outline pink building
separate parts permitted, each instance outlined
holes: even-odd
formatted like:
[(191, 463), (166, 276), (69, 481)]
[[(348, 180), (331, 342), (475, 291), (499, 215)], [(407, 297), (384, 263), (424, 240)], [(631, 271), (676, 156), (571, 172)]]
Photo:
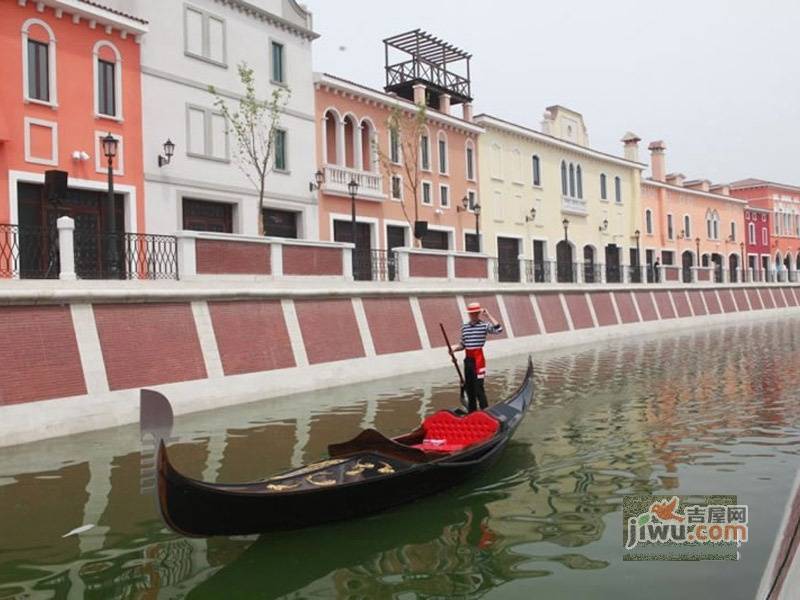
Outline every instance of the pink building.
[[(352, 241), (352, 220), (351, 181), (355, 184), (356, 239), (357, 257), (369, 250), (384, 250), (415, 245), (415, 221), (427, 228), (418, 244), (425, 248), (447, 250), (477, 250), (476, 217), (472, 208), (478, 204), (478, 176), (477, 137), (483, 130), (472, 122), (472, 106), (468, 78), (451, 73), (451, 64), (469, 57), (461, 51), (446, 45), (444, 52), (412, 54), (412, 59), (399, 65), (387, 65), (387, 91), (379, 91), (327, 74), (315, 76), (317, 131), (317, 154), (320, 160), (319, 171), (323, 176), (319, 190), (320, 240)], [(427, 108), (416, 164), (410, 164), (404, 155), (402, 133), (394, 135), (387, 123), (394, 111), (400, 111), (405, 121), (410, 122), (423, 102)], [(423, 32), (412, 32), (387, 39), (387, 62), (389, 48), (414, 52), (415, 36), (435, 40)], [(424, 76), (412, 76), (413, 64), (430, 67)], [(462, 104), (462, 116), (450, 115), (452, 104)], [(403, 64), (412, 65), (412, 71), (405, 72)], [(418, 187), (414, 198), (413, 187)]]
[(744, 235), (742, 231), (746, 202), (731, 196), (727, 185), (713, 185), (705, 179), (687, 181), (682, 173), (666, 173), (665, 143), (655, 140), (649, 146), (651, 154), (651, 177), (642, 181), (643, 230), (640, 242), (645, 252), (645, 264), (650, 266), (657, 257), (663, 266), (666, 279), (688, 282), (698, 280), (741, 281), (741, 266), (745, 252)]
[(770, 211), (766, 209), (748, 205), (744, 212), (744, 221), (746, 240), (747, 268), (752, 270), (754, 279), (760, 281), (765, 279), (770, 271), (770, 254), (771, 250), (770, 243)]

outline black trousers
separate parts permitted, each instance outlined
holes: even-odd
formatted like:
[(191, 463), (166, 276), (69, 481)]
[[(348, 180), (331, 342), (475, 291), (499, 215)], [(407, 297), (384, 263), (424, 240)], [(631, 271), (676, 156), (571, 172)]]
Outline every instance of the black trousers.
[(484, 378), (477, 378), (474, 359), (467, 357), (464, 361), (465, 390), (467, 394), (468, 402), (468, 411), (471, 412), (478, 410), (478, 406), (482, 409), (486, 409), (488, 404), (484, 387)]

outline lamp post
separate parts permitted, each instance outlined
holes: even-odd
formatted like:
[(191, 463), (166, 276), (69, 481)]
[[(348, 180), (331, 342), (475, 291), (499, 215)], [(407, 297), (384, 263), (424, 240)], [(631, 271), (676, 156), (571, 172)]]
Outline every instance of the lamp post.
[(322, 184), (324, 183), (325, 178), (324, 174), (321, 170), (317, 170), (314, 175), (315, 181), (309, 183), (309, 191), (312, 192), (317, 189), (320, 189)]
[(356, 215), (356, 205), (355, 201), (359, 185), (357, 181), (352, 177), (347, 187), (351, 198), (351, 215), (352, 237), (352, 242), (355, 247), (356, 241), (356, 232), (357, 228)]
[(107, 159), (108, 193), (108, 205), (105, 214), (105, 229), (108, 236), (100, 239), (107, 239), (105, 253), (107, 261), (107, 271), (113, 275), (117, 273), (117, 247), (113, 236), (116, 232), (116, 219), (114, 187), (113, 176), (113, 161), (117, 154), (118, 140), (109, 133), (102, 140), (103, 152)]
[(565, 218), (562, 222), (562, 224), (564, 228), (564, 241), (568, 243), (568, 232), (569, 220)]
[(636, 261), (634, 266), (636, 274), (636, 283), (641, 283), (640, 255), (640, 230), (636, 229), (634, 233), (635, 233), (636, 243)]
[[(479, 219), (481, 212), (481, 206), (478, 202), (471, 203), (469, 197), (465, 195), (461, 202), (462, 206), (457, 208), (457, 212), (465, 212), (471, 209), (475, 215), (475, 231), (477, 247), (477, 252), (481, 252), (480, 230)], [(535, 209), (531, 209), (533, 210), (535, 215)]]
[(744, 246), (746, 245), (742, 241), (740, 244), (741, 266), (740, 271), (742, 274), (741, 280), (742, 279), (741, 283), (745, 283), (746, 279), (745, 273), (746, 273)]
[(174, 154), (175, 144), (168, 138), (166, 142), (163, 144), (164, 154), (163, 156), (159, 154), (158, 159), (158, 166), (161, 167), (170, 163), (173, 155)]

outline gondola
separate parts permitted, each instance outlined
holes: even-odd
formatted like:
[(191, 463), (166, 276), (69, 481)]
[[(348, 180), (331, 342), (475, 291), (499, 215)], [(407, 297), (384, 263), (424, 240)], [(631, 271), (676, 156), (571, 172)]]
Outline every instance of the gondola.
[(487, 469), (495, 463), (523, 418), (533, 398), (533, 366), (530, 357), (523, 383), (511, 397), (484, 410), (464, 415), (457, 411), (441, 410), (428, 417), (414, 431), (395, 438), (387, 438), (374, 429), (366, 429), (350, 441), (330, 445), (328, 459), (259, 481), (239, 484), (213, 484), (191, 479), (178, 472), (170, 462), (164, 441), (160, 441), (157, 462), (158, 499), (162, 516), (171, 529), (185, 536), (242, 535), (303, 528), (327, 522), (358, 517), (388, 509), (449, 488), (469, 477)]

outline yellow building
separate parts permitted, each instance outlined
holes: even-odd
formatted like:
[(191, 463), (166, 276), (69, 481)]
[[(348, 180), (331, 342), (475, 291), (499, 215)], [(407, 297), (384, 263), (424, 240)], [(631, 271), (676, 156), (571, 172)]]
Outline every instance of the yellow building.
[(628, 132), (623, 138), (625, 157), (614, 156), (590, 148), (586, 128), (581, 114), (557, 105), (546, 109), (541, 132), (485, 114), (478, 115), (474, 121), (486, 130), (480, 137), (478, 155), (481, 250), (498, 258), (498, 278), (502, 281), (558, 281), (597, 282), (639, 281), (640, 271), (626, 269), (626, 265), (639, 265), (636, 232), (641, 230), (640, 177), (645, 165), (638, 162), (638, 137)]

